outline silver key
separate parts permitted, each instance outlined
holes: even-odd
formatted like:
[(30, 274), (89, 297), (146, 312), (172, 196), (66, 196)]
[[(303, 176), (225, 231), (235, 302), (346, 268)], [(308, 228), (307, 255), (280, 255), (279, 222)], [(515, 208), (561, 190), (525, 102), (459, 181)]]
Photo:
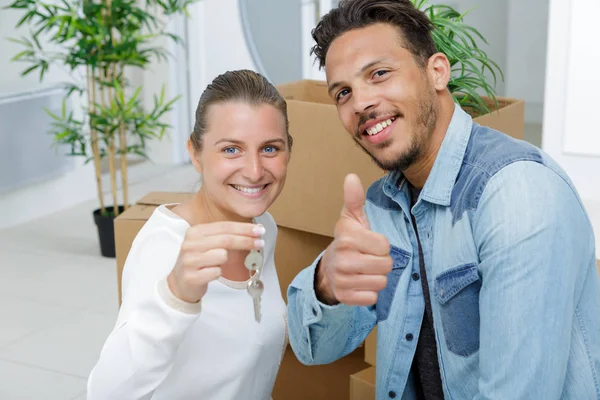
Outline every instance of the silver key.
[(254, 271), (259, 271), (262, 269), (263, 259), (262, 250), (251, 250), (247, 256), (244, 263), (245, 267), (252, 273)]
[(249, 294), (252, 298), (254, 307), (255, 320), (260, 323), (261, 319), (261, 296), (264, 290), (264, 286), (263, 282), (259, 279), (250, 279), (248, 282), (247, 290)]

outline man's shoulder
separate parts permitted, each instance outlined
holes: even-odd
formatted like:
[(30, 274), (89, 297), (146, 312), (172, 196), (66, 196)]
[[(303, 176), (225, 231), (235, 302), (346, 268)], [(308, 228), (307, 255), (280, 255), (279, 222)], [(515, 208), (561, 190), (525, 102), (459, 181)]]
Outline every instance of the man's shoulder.
[(522, 140), (518, 140), (508, 135), (493, 129), (474, 123), (469, 141), (466, 149), (461, 172), (471, 172), (470, 169), (475, 168), (481, 172), (486, 174), (492, 176), (504, 167), (514, 162), (521, 161), (528, 161), (540, 163), (544, 163), (545, 161), (541, 151), (533, 145)]
[(548, 159), (540, 149), (527, 142), (513, 138), (499, 131), (474, 123), (464, 157), (452, 191), (451, 202), (451, 208), (454, 222), (462, 217), (465, 211), (474, 210), (478, 208), (480, 198), (484, 190), (492, 178), (506, 167), (515, 163), (528, 162), (539, 164), (548, 168)]

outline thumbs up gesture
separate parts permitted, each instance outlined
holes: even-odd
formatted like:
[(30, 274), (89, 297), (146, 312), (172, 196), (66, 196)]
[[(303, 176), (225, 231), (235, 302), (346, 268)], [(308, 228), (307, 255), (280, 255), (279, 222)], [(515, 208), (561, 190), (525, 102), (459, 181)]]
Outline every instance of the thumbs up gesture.
[(334, 229), (334, 239), (325, 252), (317, 268), (315, 287), (316, 294), (320, 301), (330, 305), (338, 303), (361, 306), (371, 305), (377, 302), (378, 292), (386, 287), (387, 281), (387, 274), (392, 270), (392, 260), (389, 254), (390, 246), (388, 241), (383, 235), (371, 231), (368, 219), (364, 210), (365, 202), (365, 192), (358, 176), (349, 173), (344, 182), (344, 203), (340, 217)]

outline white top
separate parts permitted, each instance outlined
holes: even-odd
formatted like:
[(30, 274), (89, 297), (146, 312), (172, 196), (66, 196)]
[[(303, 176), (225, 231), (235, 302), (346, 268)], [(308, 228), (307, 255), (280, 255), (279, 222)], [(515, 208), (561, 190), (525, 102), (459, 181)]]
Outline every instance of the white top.
[(269, 399), (287, 343), (287, 309), (282, 297), (274, 263), (274, 249), (278, 227), (267, 212), (255, 220), (266, 228), (262, 279), (265, 288), (261, 303), (262, 320), (259, 324), (254, 320), (253, 302), (246, 290), (246, 283), (229, 281), (223, 278), (209, 283), (207, 292), (201, 301), (201, 309), (199, 313), (178, 307), (176, 298), (169, 292), (165, 278), (173, 268), (186, 232), (190, 225), (163, 205), (157, 208), (135, 238), (125, 264), (122, 278), (123, 300), (115, 327), (106, 342), (89, 378), (87, 392), (88, 400), (190, 400)]

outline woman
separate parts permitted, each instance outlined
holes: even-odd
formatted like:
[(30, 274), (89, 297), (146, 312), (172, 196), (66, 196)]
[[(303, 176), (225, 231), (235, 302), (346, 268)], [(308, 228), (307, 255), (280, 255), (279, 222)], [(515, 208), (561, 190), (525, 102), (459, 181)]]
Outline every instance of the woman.
[[(256, 399), (269, 399), (287, 341), (286, 307), (282, 298), (274, 263), (274, 250), (277, 228), (272, 218), (266, 211), (279, 195), (284, 185), (292, 143), (288, 130), (286, 102), (271, 84), (259, 74), (244, 70), (228, 72), (216, 78), (201, 96), (196, 113), (196, 124), (187, 145), (194, 167), (202, 176), (202, 186), (189, 202), (159, 206), (134, 240), (123, 271), (123, 301), (116, 323), (88, 380), (88, 400)], [(253, 298), (247, 292), (248, 283), (256, 284), (260, 278), (264, 286), (260, 304), (260, 319), (255, 318)], [(247, 260), (256, 264), (247, 268)]]

